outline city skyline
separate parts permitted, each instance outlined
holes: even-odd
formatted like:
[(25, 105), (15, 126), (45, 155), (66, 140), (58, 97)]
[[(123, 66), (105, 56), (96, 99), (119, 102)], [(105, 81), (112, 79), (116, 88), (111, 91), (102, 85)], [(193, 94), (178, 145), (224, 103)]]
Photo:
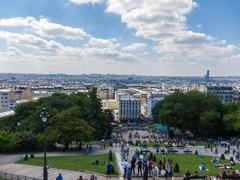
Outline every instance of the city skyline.
[(33, 4), (30, 0), (16, 1), (10, 0), (6, 2), (0, 0), (0, 73), (12, 72), (23, 73), (41, 73), (45, 74), (52, 73), (81, 74), (99, 73), (108, 74), (130, 74), (170, 76), (202, 76), (208, 68), (214, 76), (239, 76), (240, 60), (239, 38), (240, 32), (237, 31), (240, 24), (237, 20), (240, 15), (240, 2), (236, 0), (213, 0), (205, 2), (198, 0), (160, 0), (156, 1), (148, 0), (125, 0), (121, 1), (113, 0), (77, 0), (37, 1)]

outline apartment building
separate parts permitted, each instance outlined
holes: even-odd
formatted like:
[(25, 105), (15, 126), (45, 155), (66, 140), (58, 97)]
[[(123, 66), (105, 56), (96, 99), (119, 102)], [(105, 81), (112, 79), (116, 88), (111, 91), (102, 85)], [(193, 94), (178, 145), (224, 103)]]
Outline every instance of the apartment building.
[(6, 89), (0, 89), (0, 112), (4, 112), (12, 110), (16, 105), (16, 97), (14, 92), (10, 90)]

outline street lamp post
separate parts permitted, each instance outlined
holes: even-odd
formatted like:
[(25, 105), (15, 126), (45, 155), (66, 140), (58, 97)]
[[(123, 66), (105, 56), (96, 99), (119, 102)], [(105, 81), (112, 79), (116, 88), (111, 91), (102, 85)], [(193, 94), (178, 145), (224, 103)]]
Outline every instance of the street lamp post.
[(46, 108), (43, 108), (41, 113), (40, 116), (40, 117), (44, 123), (44, 133), (43, 131), (44, 135), (44, 160), (43, 175), (43, 180), (48, 180), (48, 174), (47, 159), (47, 149), (46, 134), (46, 124), (48, 117), (49, 116), (47, 111)]

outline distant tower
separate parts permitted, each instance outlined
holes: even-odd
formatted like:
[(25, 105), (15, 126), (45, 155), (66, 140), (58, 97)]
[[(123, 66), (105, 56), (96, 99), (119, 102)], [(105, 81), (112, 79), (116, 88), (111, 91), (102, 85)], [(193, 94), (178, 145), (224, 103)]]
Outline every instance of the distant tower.
[(210, 71), (208, 69), (204, 77), (205, 81), (208, 81), (210, 77)]
[(206, 79), (208, 80), (210, 77), (210, 72), (211, 71), (207, 70)]

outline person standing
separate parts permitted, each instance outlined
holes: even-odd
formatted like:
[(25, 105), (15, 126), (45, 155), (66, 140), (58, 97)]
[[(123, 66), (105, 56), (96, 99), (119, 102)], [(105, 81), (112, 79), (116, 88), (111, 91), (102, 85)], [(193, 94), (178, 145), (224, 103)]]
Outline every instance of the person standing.
[(134, 157), (131, 161), (131, 171), (134, 176), (135, 174), (135, 161)]
[(113, 167), (111, 163), (109, 161), (106, 168), (107, 168), (107, 179), (111, 179), (111, 175), (113, 171)]
[(152, 172), (152, 176), (153, 180), (157, 180), (158, 174), (158, 170), (157, 166), (153, 165)]
[(143, 163), (141, 159), (139, 159), (137, 163), (137, 175), (139, 175), (139, 172), (142, 177), (142, 171)]
[(132, 174), (131, 168), (128, 168), (126, 175), (126, 179), (129, 180), (131, 180)]
[(63, 180), (63, 178), (60, 172), (56, 179), (57, 180)]
[(148, 166), (145, 166), (143, 174), (143, 180), (148, 180), (148, 174), (149, 170)]
[(125, 178), (127, 174), (128, 166), (129, 166), (127, 161), (126, 159), (123, 163), (122, 161), (122, 165), (124, 172), (124, 178)]

